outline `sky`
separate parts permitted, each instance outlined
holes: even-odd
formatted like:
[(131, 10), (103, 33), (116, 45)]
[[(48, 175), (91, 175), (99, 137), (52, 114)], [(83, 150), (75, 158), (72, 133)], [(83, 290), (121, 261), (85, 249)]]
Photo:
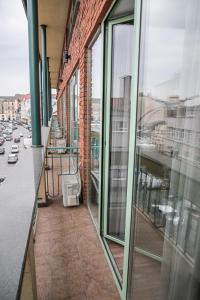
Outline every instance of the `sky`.
[(4, 1), (0, 0), (0, 96), (12, 96), (17, 93), (29, 93), (29, 74), (28, 51), (28, 30), (27, 21), (24, 9), (21, 0), (8, 0)]

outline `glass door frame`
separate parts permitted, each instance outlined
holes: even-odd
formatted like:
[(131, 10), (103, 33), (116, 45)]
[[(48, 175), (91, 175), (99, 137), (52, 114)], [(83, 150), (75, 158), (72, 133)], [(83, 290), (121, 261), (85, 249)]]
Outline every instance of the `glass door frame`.
[[(101, 25), (97, 30), (93, 38), (88, 46), (87, 53), (88, 51), (88, 68), (87, 72), (88, 76), (87, 75), (88, 80), (87, 85), (88, 92), (87, 105), (87, 115), (88, 113), (87, 122), (87, 142), (90, 148), (90, 152), (89, 156), (91, 161), (91, 78), (92, 78), (91, 74), (92, 52), (92, 48), (95, 43), (98, 39), (100, 36), (101, 42), (101, 55), (100, 59), (102, 63), (103, 61), (103, 29)], [(103, 99), (102, 87), (103, 73), (103, 68), (101, 64), (101, 90), (100, 107), (101, 127), (100, 131), (99, 150), (99, 195), (98, 199), (99, 203), (98, 208), (98, 219), (96, 220), (95, 221), (90, 205), (91, 198), (90, 192), (89, 190), (87, 195), (88, 203), (88, 208), (93, 222), (95, 226), (98, 233), (101, 225), (101, 220), (100, 222), (101, 214), (101, 173), (102, 167), (101, 169), (102, 147), (102, 122), (103, 118), (102, 113), (103, 107), (102, 103)], [(91, 173), (90, 175), (90, 170), (88, 167), (87, 174), (87, 181), (89, 184)]]
[[(130, 244), (134, 239), (132, 235), (134, 231), (134, 212), (132, 211), (133, 195), (133, 188), (135, 155), (136, 133), (137, 102), (138, 90), (138, 79), (139, 57), (140, 26), (141, 18), (141, 0), (135, 0), (135, 14), (127, 17), (118, 18), (107, 23), (105, 18), (102, 31), (103, 35), (103, 56), (104, 60), (103, 81), (103, 116), (102, 121), (101, 160), (100, 178), (101, 182), (100, 197), (100, 233), (105, 250), (110, 265), (122, 300), (127, 299), (129, 278), (129, 267), (131, 266), (131, 262), (129, 258)], [(132, 73), (135, 76), (132, 76), (131, 92), (131, 103), (130, 120), (129, 141), (128, 167), (127, 190), (126, 209), (125, 226), (125, 238), (124, 242), (107, 234), (107, 221), (108, 203), (109, 155), (110, 143), (109, 145), (110, 127), (111, 81), (112, 59), (112, 29), (113, 25), (127, 22), (133, 20), (133, 33), (134, 31), (133, 40), (133, 58)], [(123, 273), (122, 282), (120, 279), (121, 276), (119, 272), (110, 249), (108, 246), (106, 239), (108, 239), (124, 246)]]
[[(104, 172), (105, 183), (104, 192), (104, 222), (103, 229), (104, 237), (111, 240), (112, 241), (124, 246), (125, 242), (108, 234), (107, 232), (108, 224), (106, 214), (107, 216), (108, 210), (108, 200), (109, 178), (110, 155), (110, 142), (109, 144), (111, 134), (110, 130), (111, 110), (111, 105), (112, 73), (112, 41), (113, 35), (112, 31), (114, 25), (121, 24), (134, 20), (133, 15), (130, 15), (130, 16), (119, 18), (112, 21), (108, 22), (107, 26), (108, 30), (108, 35), (107, 33), (108, 39), (107, 44), (106, 63), (106, 75), (107, 73), (106, 80), (107, 82), (105, 99), (106, 99), (105, 103), (106, 103), (105, 123), (104, 123), (106, 127), (104, 144), (105, 156), (104, 154), (105, 159)], [(129, 136), (129, 140), (130, 142), (130, 138)]]

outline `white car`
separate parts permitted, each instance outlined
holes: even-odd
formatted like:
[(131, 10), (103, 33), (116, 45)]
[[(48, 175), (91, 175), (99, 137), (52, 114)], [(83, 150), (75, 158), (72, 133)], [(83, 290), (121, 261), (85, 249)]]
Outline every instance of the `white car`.
[(21, 137), (23, 137), (23, 133), (21, 131), (19, 135)]
[(19, 146), (17, 145), (12, 145), (11, 148), (11, 153), (19, 153)]
[(8, 156), (8, 158), (7, 162), (10, 163), (16, 163), (18, 161), (18, 157), (17, 154), (12, 154), (11, 152)]

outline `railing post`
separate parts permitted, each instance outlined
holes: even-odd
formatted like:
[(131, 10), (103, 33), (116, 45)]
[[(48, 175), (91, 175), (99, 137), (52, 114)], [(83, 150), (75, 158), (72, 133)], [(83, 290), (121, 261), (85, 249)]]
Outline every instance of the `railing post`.
[(39, 78), (39, 63), (38, 40), (38, 9), (37, 0), (27, 0), (27, 6), (28, 28), (29, 50), (29, 62), (30, 84), (31, 105), (32, 133), (32, 146), (41, 146), (41, 135), (40, 112), (40, 101)]
[(48, 120), (52, 119), (51, 118), (52, 111), (51, 106), (52, 106), (51, 95), (51, 83), (50, 78), (49, 63), (49, 57), (47, 57), (47, 78), (48, 82), (47, 86), (48, 100)]
[(46, 128), (48, 125), (48, 102), (47, 85), (47, 78), (48, 80), (47, 73), (47, 66), (46, 47), (46, 25), (41, 25), (41, 30), (42, 48), (42, 82), (43, 100), (43, 124)]

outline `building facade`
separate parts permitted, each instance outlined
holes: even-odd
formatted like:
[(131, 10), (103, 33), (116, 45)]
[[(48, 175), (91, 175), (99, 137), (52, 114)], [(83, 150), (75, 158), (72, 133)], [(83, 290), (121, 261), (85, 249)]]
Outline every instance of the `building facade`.
[(31, 103), (30, 94), (25, 94), (27, 95), (20, 95), (20, 104), (21, 102), (20, 116), (21, 122), (25, 124), (31, 124)]
[(19, 99), (14, 96), (15, 97), (4, 96), (6, 97), (2, 96), (0, 98), (0, 120), (2, 121), (17, 120), (19, 113)]

